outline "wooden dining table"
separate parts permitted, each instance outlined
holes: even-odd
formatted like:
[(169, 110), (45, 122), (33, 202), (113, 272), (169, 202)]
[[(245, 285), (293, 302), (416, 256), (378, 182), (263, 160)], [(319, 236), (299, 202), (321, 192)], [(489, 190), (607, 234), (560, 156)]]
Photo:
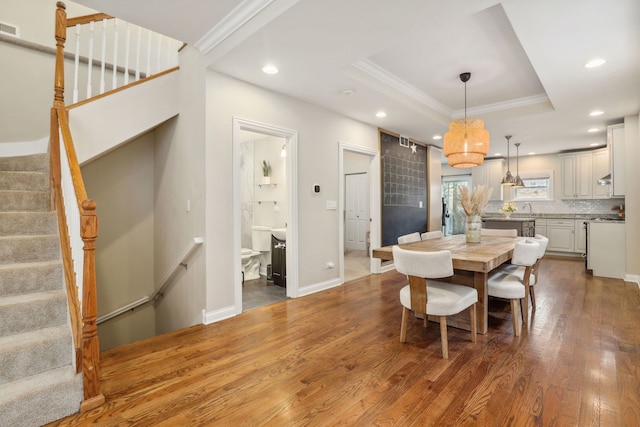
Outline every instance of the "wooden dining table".
[[(517, 239), (512, 237), (482, 236), (480, 243), (467, 243), (465, 234), (447, 236), (437, 239), (423, 240), (406, 244), (399, 245), (402, 249), (421, 251), (432, 251), (447, 250), (451, 252), (454, 271), (454, 275), (448, 278), (437, 279), (473, 287), (478, 291), (478, 302), (476, 307), (477, 319), (477, 332), (483, 334), (487, 333), (488, 319), (488, 304), (487, 281), (489, 272), (511, 259)], [(468, 316), (453, 316), (447, 319), (448, 325), (470, 330), (470, 324)], [(394, 245), (379, 248), (372, 251), (373, 257), (385, 260), (393, 260), (392, 248)]]

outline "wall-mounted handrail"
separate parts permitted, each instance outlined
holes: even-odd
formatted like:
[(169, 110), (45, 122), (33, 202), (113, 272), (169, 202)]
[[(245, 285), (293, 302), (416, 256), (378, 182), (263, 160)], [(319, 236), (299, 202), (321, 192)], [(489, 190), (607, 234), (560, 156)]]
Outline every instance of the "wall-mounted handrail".
[(156, 288), (150, 296), (145, 296), (97, 318), (97, 324), (99, 324), (116, 317), (124, 313), (137, 308), (151, 301), (154, 301), (162, 295), (164, 291), (181, 267), (187, 269), (189, 260), (197, 248), (203, 244), (204, 240), (202, 237), (195, 237), (185, 249), (182, 254), (169, 272)]
[(178, 261), (174, 263), (172, 267), (162, 280), (157, 288), (153, 292), (150, 297), (150, 300), (154, 301), (161, 296), (162, 296), (165, 290), (177, 273), (181, 267), (187, 269), (188, 267), (188, 261), (197, 248), (203, 244), (204, 240), (202, 237), (195, 237), (190, 243), (188, 247), (184, 250)]
[(149, 296), (144, 296), (144, 297), (123, 306), (104, 315), (97, 318), (97, 324), (100, 324), (106, 321), (116, 317), (124, 313), (135, 309), (149, 302), (150, 300)]

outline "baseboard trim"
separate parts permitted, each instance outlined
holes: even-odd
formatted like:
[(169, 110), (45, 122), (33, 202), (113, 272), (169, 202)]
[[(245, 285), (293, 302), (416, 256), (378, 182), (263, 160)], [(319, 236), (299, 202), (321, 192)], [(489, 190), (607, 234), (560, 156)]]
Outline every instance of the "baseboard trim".
[(627, 282), (636, 283), (640, 289), (640, 275), (625, 274), (623, 278), (624, 281)]
[(213, 323), (233, 317), (237, 314), (235, 306), (230, 306), (218, 310), (207, 312), (204, 310), (202, 311), (203, 317), (203, 323), (206, 325)]
[(312, 285), (299, 288), (299, 293), (298, 297), (300, 297), (308, 295), (325, 290), (342, 285), (342, 283), (339, 278), (338, 278)]

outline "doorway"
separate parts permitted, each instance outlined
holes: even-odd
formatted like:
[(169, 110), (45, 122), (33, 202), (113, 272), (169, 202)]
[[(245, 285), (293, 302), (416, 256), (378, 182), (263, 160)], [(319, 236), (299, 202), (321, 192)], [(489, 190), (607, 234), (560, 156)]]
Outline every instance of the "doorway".
[(372, 206), (374, 200), (372, 186), (373, 162), (377, 155), (376, 151), (366, 149), (345, 144), (340, 144), (340, 202), (342, 214), (340, 218), (341, 246), (342, 259), (341, 268), (341, 281), (344, 282), (356, 279), (371, 274), (374, 267), (370, 256), (371, 244), (375, 235), (377, 221), (374, 218)]
[(446, 210), (443, 212), (444, 222), (444, 235), (464, 234), (466, 225), (466, 218), (460, 205), (459, 196), (459, 188), (463, 186), (471, 187), (471, 175), (461, 175), (459, 176), (444, 176), (442, 182), (442, 186), (443, 202)]
[[(245, 310), (276, 302), (286, 298), (298, 296), (297, 217), (297, 166), (294, 160), (297, 156), (297, 131), (233, 117), (234, 233), (234, 293), (236, 315)], [(269, 280), (274, 234), (286, 244), (286, 286), (278, 286)]]

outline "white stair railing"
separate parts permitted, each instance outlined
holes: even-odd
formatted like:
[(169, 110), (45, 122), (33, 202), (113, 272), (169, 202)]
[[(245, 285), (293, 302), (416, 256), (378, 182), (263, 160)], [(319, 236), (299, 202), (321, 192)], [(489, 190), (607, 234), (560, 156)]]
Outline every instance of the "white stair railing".
[[(74, 59), (74, 68), (72, 102), (76, 103), (104, 93), (173, 68), (178, 67), (178, 52), (183, 43), (171, 38), (103, 14), (67, 19), (67, 38), (66, 53), (70, 53)], [(95, 88), (99, 88), (98, 94), (93, 93)], [(130, 64), (135, 64), (134, 69), (130, 68)], [(85, 87), (85, 91), (81, 91), (81, 85)], [(124, 64), (123, 68), (117, 64)]]

